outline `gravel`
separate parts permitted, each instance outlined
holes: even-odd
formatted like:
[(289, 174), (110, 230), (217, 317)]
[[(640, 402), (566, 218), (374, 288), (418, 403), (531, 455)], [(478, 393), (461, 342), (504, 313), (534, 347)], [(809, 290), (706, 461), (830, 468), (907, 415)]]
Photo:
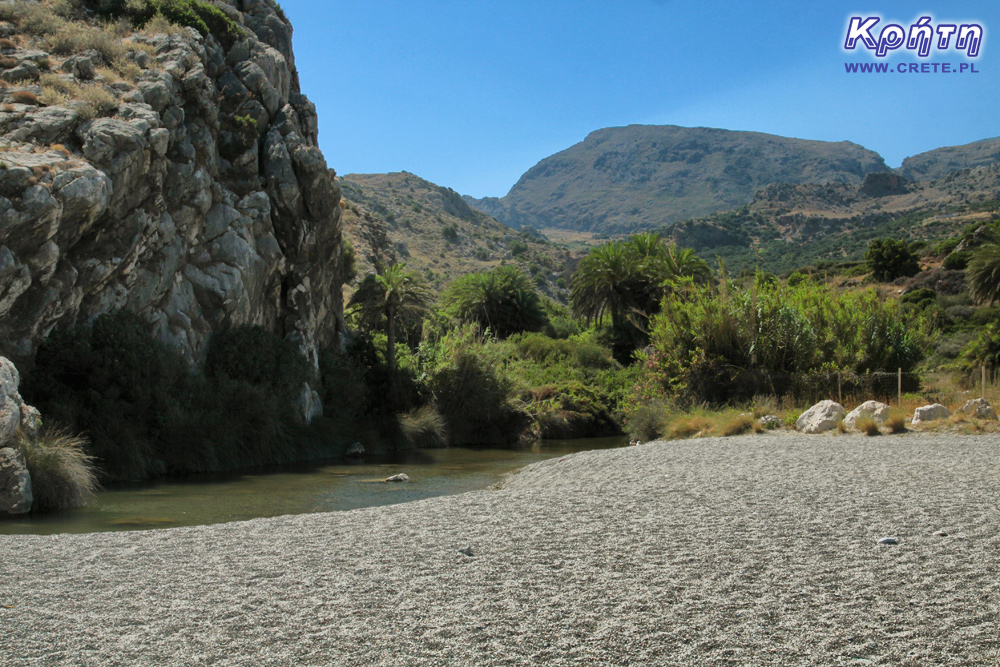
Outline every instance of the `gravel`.
[[(917, 434), (878, 437), (768, 434), (733, 438), (650, 443), (638, 447), (581, 453), (536, 464), (507, 479), (499, 488), (385, 507), (166, 530), (78, 535), (0, 537), (0, 661), (2, 665), (753, 665), (993, 665), (1000, 657), (1000, 437)], [(899, 541), (891, 547), (877, 542), (889, 534)]]

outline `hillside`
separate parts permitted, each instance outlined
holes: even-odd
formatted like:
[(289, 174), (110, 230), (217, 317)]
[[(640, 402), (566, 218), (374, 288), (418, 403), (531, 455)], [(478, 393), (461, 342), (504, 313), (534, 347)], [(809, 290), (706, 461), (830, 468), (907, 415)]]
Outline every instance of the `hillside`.
[(970, 225), (980, 224), (1000, 216), (1000, 165), (962, 170), (937, 181), (912, 183), (891, 174), (871, 174), (862, 185), (832, 184), (772, 185), (760, 191), (749, 204), (734, 210), (680, 223), (662, 231), (682, 246), (694, 248), (703, 258), (721, 257), (730, 273), (756, 267), (778, 273), (821, 262), (841, 262), (861, 259), (871, 239), (887, 236), (909, 240), (941, 240), (954, 235)]
[(648, 229), (745, 205), (764, 186), (774, 183), (842, 183), (858, 185), (867, 173), (890, 171), (879, 155), (853, 143), (810, 141), (757, 133), (705, 128), (631, 125), (593, 131), (584, 141), (545, 159), (524, 174), (505, 197), (466, 200), (512, 227), (557, 228), (616, 233)]
[(504, 263), (518, 265), (533, 278), (542, 292), (560, 301), (567, 299), (565, 287), (575, 265), (574, 254), (551, 243), (541, 236), (515, 230), (467, 204), (455, 191), (437, 185), (407, 172), (386, 174), (348, 174), (340, 181), (346, 206), (343, 221), (345, 235), (355, 246), (359, 274), (374, 272), (377, 261), (401, 261), (414, 268), (439, 292), (453, 279), (467, 273), (489, 269)]
[(938, 148), (905, 159), (898, 171), (904, 177), (910, 180), (935, 180), (940, 179), (957, 170), (993, 164), (1000, 162), (1000, 137), (977, 141), (963, 145)]

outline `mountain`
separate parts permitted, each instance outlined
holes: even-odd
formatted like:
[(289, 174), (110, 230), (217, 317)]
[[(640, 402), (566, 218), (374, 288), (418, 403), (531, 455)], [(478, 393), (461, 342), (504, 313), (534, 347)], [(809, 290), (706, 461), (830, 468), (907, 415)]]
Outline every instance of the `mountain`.
[(988, 223), (1000, 214), (1000, 164), (955, 171), (937, 181), (909, 182), (896, 174), (878, 173), (868, 175), (861, 185), (837, 183), (819, 184), (776, 184), (764, 188), (746, 205), (733, 210), (679, 223), (659, 230), (681, 246), (693, 248), (704, 258), (720, 257), (730, 273), (757, 268), (779, 273), (819, 263), (838, 263), (862, 259), (870, 241), (884, 236), (914, 241), (937, 241), (958, 236), (964, 230)]
[(1000, 162), (1000, 137), (986, 139), (959, 146), (944, 147), (925, 152), (905, 159), (898, 171), (901, 175), (910, 180), (934, 180), (942, 178), (955, 171)]
[(152, 333), (196, 363), (203, 359), (212, 332), (242, 324), (259, 324), (293, 342), (314, 362), (319, 348), (336, 340), (342, 326), (340, 192), (318, 147), (316, 108), (300, 91), (291, 45), (292, 27), (272, 0), (188, 4), (190, 11), (170, 13), (172, 24), (147, 0), (114, 3), (91, 0), (1, 3), (0, 84), (0, 354), (29, 364), (38, 344), (56, 326), (87, 322), (100, 314), (124, 307), (149, 320)]
[(576, 262), (576, 255), (547, 241), (543, 236), (513, 229), (471, 206), (455, 191), (432, 183), (408, 172), (384, 174), (348, 174), (341, 179), (341, 185), (345, 206), (343, 225), (345, 235), (355, 248), (359, 274), (372, 273), (379, 262), (405, 262), (427, 280), (439, 292), (454, 278), (467, 273), (489, 269), (504, 263), (517, 265), (534, 279), (542, 292), (559, 301), (566, 301), (567, 295), (565, 288)]
[(513, 227), (556, 228), (617, 233), (648, 229), (745, 205), (762, 187), (774, 183), (831, 183), (860, 184), (867, 173), (890, 171), (878, 154), (847, 141), (835, 143), (788, 138), (759, 133), (672, 126), (633, 125), (596, 130), (580, 143), (546, 158), (526, 172), (504, 198), (467, 199), (472, 205)]

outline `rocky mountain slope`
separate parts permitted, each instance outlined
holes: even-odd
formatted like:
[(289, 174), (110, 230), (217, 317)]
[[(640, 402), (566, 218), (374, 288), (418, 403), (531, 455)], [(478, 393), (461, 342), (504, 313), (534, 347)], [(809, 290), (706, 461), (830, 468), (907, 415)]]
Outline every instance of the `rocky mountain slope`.
[(774, 183), (844, 183), (857, 186), (868, 173), (890, 171), (879, 155), (853, 143), (810, 141), (757, 133), (705, 128), (630, 125), (593, 131), (584, 141), (545, 159), (524, 174), (505, 197), (467, 201), (513, 227), (558, 228), (617, 233), (647, 229), (744, 205), (764, 186)]
[(840, 262), (861, 259), (871, 239), (886, 237), (914, 240), (942, 240), (958, 234), (965, 228), (1000, 218), (1000, 164), (954, 172), (937, 181), (909, 182), (895, 174), (870, 174), (861, 185), (845, 184), (781, 184), (765, 187), (745, 206), (726, 212), (684, 222), (660, 230), (680, 245), (693, 248), (704, 258), (721, 257), (730, 272), (757, 267), (779, 273), (825, 261)]
[(341, 182), (345, 206), (343, 226), (345, 235), (355, 246), (359, 273), (374, 272), (376, 263), (401, 261), (417, 271), (439, 292), (453, 279), (466, 273), (490, 269), (503, 263), (518, 265), (535, 280), (541, 291), (562, 302), (567, 298), (565, 287), (576, 261), (577, 255), (546, 241), (544, 237), (514, 230), (471, 206), (456, 192), (406, 172), (385, 174), (347, 174)]
[(913, 156), (905, 159), (898, 171), (904, 177), (910, 180), (935, 180), (943, 178), (954, 171), (993, 164), (1000, 162), (1000, 137), (973, 142), (958, 146), (943, 147)]
[(308, 357), (336, 337), (342, 325), (340, 191), (317, 145), (316, 109), (300, 91), (291, 45), (292, 27), (272, 0), (221, 0), (212, 4), (196, 0), (183, 3), (191, 14), (154, 17), (146, 0), (118, 3), (77, 0), (0, 2), (0, 355), (29, 362), (37, 344), (55, 326), (83, 322), (111, 309), (128, 308), (148, 318), (158, 336), (198, 362), (214, 330), (240, 324), (260, 324), (296, 343)]

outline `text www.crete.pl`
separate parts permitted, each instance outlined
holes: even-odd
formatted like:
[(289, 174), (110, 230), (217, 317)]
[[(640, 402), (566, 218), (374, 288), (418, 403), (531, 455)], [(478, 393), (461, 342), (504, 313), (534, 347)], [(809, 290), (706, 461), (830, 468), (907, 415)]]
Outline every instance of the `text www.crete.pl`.
[(867, 74), (890, 73), (913, 74), (947, 74), (954, 73), (979, 74), (980, 70), (976, 67), (976, 63), (962, 63), (958, 64), (925, 62), (921, 63), (900, 63), (894, 66), (888, 63), (845, 63), (845, 72), (850, 73), (863, 73)]

